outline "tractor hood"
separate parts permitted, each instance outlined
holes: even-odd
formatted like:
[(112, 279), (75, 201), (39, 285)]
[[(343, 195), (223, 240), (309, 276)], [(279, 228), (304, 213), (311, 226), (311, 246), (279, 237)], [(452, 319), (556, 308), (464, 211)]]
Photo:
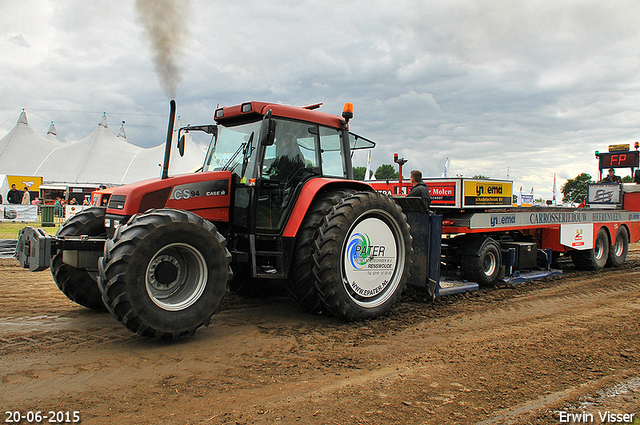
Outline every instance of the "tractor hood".
[(179, 175), (163, 179), (159, 178), (151, 179), (116, 188), (113, 192), (108, 205), (107, 214), (114, 215), (129, 216), (146, 212), (150, 209), (171, 208), (191, 211), (209, 220), (228, 221), (228, 213), (230, 205), (230, 190), (232, 175), (231, 171), (214, 171), (191, 174)]

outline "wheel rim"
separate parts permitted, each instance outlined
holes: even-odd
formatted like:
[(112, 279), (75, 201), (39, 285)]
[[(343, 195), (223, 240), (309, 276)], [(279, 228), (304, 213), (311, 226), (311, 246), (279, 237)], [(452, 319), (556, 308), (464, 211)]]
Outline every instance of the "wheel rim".
[(483, 260), (483, 271), (486, 276), (492, 276), (494, 273), (496, 269), (497, 265), (497, 260), (495, 254), (492, 252), (487, 252)]
[(187, 308), (194, 304), (201, 296), (206, 286), (208, 278), (208, 271), (205, 259), (199, 251), (187, 243), (176, 243), (165, 246), (157, 252), (148, 264), (145, 276), (146, 290), (151, 300), (160, 308), (170, 311), (179, 311)]
[(342, 270), (342, 279), (345, 290), (351, 299), (358, 305), (365, 308), (375, 308), (385, 303), (395, 292), (401, 281), (404, 270), (404, 259), (406, 255), (404, 245), (404, 235), (393, 217), (386, 210), (371, 210), (355, 221), (347, 233), (341, 252)]
[(598, 237), (596, 240), (596, 244), (594, 250), (595, 258), (598, 260), (602, 259), (604, 252), (604, 243), (602, 239), (603, 238)]
[(619, 233), (616, 238), (616, 243), (613, 250), (613, 253), (615, 257), (621, 257), (624, 251), (624, 244), (622, 235)]

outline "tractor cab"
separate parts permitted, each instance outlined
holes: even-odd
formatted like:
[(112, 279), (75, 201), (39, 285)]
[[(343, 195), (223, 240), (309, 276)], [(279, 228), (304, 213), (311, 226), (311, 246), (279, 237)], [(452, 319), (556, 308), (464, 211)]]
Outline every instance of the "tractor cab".
[[(322, 104), (317, 104), (301, 107), (296, 107), (258, 102), (250, 102), (235, 106), (220, 108), (215, 112), (216, 126), (187, 127), (180, 129), (180, 133), (203, 129), (213, 135), (203, 166), (203, 171), (231, 171), (234, 199), (231, 219), (233, 225), (253, 231), (268, 233), (281, 233), (286, 223), (295, 201), (305, 183), (315, 177), (352, 179), (351, 150), (371, 148), (375, 146), (374, 142), (348, 132), (348, 118), (312, 111)], [(351, 108), (346, 113), (349, 118)]]

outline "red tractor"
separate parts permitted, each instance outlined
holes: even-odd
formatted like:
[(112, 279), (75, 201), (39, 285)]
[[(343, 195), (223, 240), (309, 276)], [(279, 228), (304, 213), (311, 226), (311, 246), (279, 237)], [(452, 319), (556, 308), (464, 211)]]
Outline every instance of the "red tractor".
[(155, 338), (178, 338), (208, 324), (212, 315), (219, 309), (232, 277), (237, 285), (260, 285), (263, 279), (282, 279), (293, 302), (311, 313), (325, 311), (348, 321), (374, 318), (387, 313), (399, 297), (405, 285), (410, 266), (411, 238), (405, 215), (394, 200), (353, 179), (351, 154), (354, 149), (372, 148), (375, 143), (349, 132), (348, 125), (353, 107), (347, 103), (341, 117), (317, 111), (320, 104), (298, 107), (260, 102), (250, 102), (215, 110), (215, 125), (191, 126), (179, 129), (178, 148), (184, 152), (183, 134), (199, 130), (213, 135), (202, 169), (196, 173), (169, 177), (167, 173), (175, 110), (173, 101), (162, 177), (116, 188), (106, 208), (89, 208), (66, 222), (54, 238), (28, 227), (21, 232), (17, 254), (23, 267), (41, 271), (50, 265), (57, 285), (72, 300), (89, 308), (108, 309), (119, 322), (135, 333)]

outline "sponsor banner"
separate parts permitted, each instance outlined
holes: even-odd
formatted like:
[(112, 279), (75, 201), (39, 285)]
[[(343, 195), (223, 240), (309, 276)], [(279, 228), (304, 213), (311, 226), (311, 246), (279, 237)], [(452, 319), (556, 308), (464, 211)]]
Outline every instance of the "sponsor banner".
[(401, 189), (398, 181), (370, 181), (369, 184), (378, 192), (383, 193), (389, 196), (406, 196), (409, 192), (411, 188), (411, 184), (408, 182), (403, 182)]
[(463, 207), (507, 206), (512, 206), (513, 200), (512, 182), (502, 181), (480, 180), (464, 180), (463, 183), (464, 202)]
[(525, 194), (521, 195), (521, 206), (528, 207), (533, 206), (534, 199), (534, 195), (528, 194)]
[(357, 297), (368, 298), (376, 297), (385, 291), (393, 278), (399, 259), (395, 241), (392, 231), (385, 222), (377, 218), (368, 218), (358, 223), (351, 232), (346, 244), (343, 261), (346, 283), (350, 291)]
[(13, 221), (30, 222), (34, 222), (38, 220), (38, 206), (33, 205), (9, 204), (0, 205), (0, 221)]
[(629, 151), (630, 149), (630, 144), (619, 144), (617, 145), (609, 145), (609, 152), (614, 152)]
[(30, 192), (39, 192), (39, 191), (43, 181), (43, 177), (29, 176), (20, 176), (6, 175), (7, 181), (9, 187), (14, 184), (16, 185), (16, 189), (22, 192), (23, 187), (27, 187)]
[(561, 225), (560, 236), (560, 243), (565, 246), (579, 250), (593, 249), (593, 232), (594, 226), (591, 222), (586, 224), (565, 224)]
[(425, 181), (425, 184), (429, 187), (431, 199), (431, 206), (436, 207), (455, 207), (460, 208), (459, 201), (457, 203), (459, 190), (458, 180), (450, 180), (448, 181)]
[(595, 184), (589, 184), (587, 192), (587, 203), (590, 205), (619, 205), (622, 199), (621, 194), (622, 188), (621, 184), (615, 183), (597, 183)]
[(65, 208), (65, 218), (68, 219), (74, 215), (78, 213), (83, 210), (91, 207), (89, 204), (88, 206), (82, 205), (66, 205)]
[[(559, 209), (552, 211), (525, 211), (503, 212), (497, 213), (485, 212), (474, 213), (469, 220), (468, 225), (470, 229), (482, 229), (506, 227), (526, 227), (528, 226), (537, 227), (548, 225), (581, 224), (614, 222), (631, 221), (640, 221), (640, 213), (628, 211), (591, 210), (587, 208), (563, 210)], [(461, 221), (457, 221), (462, 227), (466, 227)]]

